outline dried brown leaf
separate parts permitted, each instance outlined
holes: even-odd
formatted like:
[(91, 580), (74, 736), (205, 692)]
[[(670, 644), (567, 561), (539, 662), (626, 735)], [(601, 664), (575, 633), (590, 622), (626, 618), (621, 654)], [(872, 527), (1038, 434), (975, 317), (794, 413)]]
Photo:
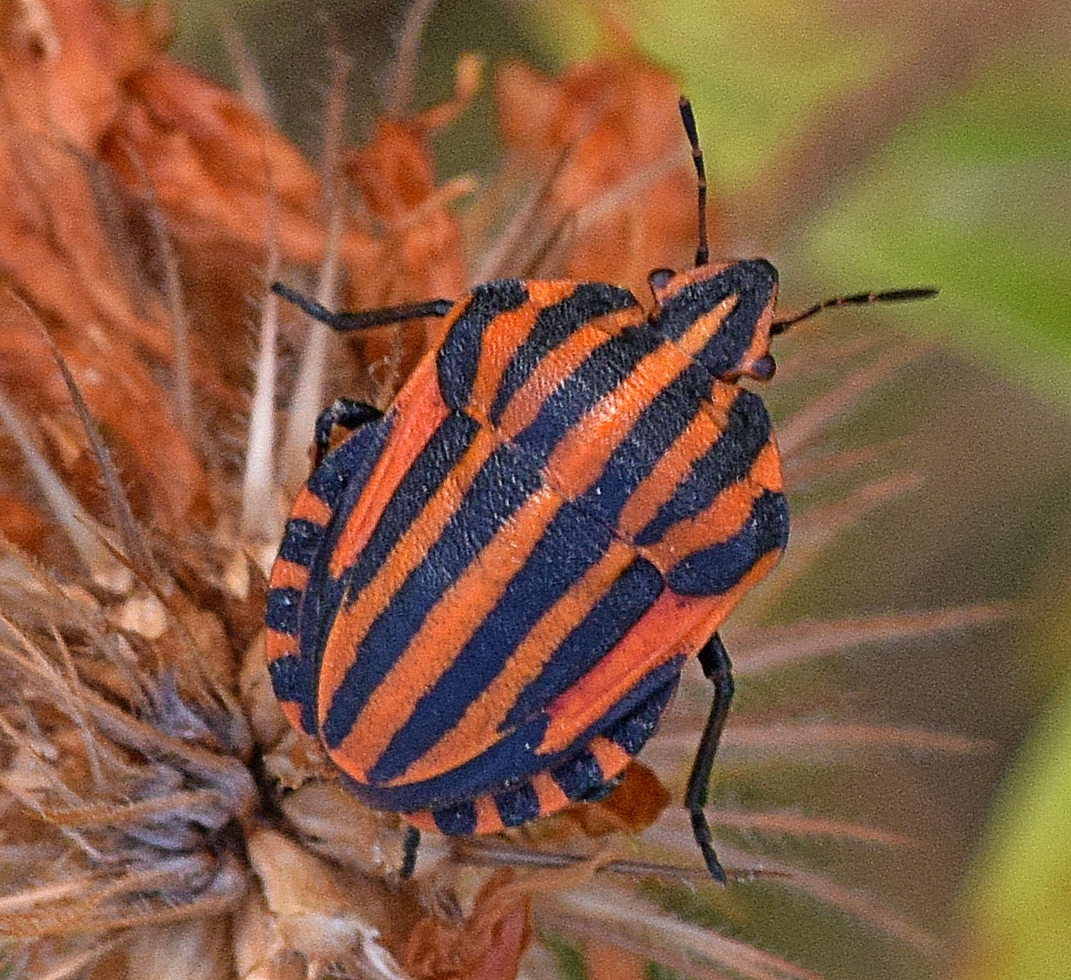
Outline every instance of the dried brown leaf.
[(500, 870), (487, 879), (476, 897), (472, 912), (459, 923), (449, 922), (436, 912), (428, 913), (417, 922), (410, 932), (402, 958), (403, 966), (417, 980), (512, 980), (516, 977), (519, 960), (531, 938), (529, 919), (530, 903), (522, 888), (511, 887), (516, 877), (512, 871)]
[[(519, 62), (502, 66), (497, 73), (495, 91), (502, 140), (512, 157), (511, 165), (527, 175), (555, 174), (541, 213), (534, 217), (544, 234), (564, 222), (573, 222), (573, 230), (565, 236), (564, 257), (556, 271), (571, 278), (616, 282), (640, 296), (647, 294), (647, 275), (652, 268), (690, 266), (696, 243), (695, 182), (689, 158), (682, 148), (680, 122), (676, 112), (678, 84), (635, 53), (627, 52), (616, 58), (579, 63), (552, 79)], [(720, 236), (712, 229), (716, 253)]]

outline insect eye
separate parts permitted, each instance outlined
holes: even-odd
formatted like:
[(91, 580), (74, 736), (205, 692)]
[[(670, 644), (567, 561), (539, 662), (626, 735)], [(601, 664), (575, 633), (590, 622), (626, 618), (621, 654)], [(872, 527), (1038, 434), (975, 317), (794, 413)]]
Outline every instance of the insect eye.
[(758, 380), (767, 381), (773, 377), (776, 371), (776, 363), (772, 355), (767, 354), (756, 360), (750, 367), (748, 374)]
[(674, 270), (666, 268), (658, 268), (650, 272), (648, 276), (648, 283), (653, 292), (663, 290), (675, 274)]

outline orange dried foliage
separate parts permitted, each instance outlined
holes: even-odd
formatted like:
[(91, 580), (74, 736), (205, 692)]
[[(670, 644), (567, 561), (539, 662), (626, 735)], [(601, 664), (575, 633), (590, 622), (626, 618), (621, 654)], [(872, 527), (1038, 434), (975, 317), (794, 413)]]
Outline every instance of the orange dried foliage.
[(359, 307), (374, 304), (387, 305), (407, 300), (458, 296), (465, 287), (458, 224), (448, 206), (453, 199), (473, 189), (471, 181), (460, 179), (440, 188), (436, 183), (430, 141), (437, 132), (454, 121), (464, 111), (479, 85), (480, 62), (470, 56), (459, 63), (453, 100), (404, 119), (380, 117), (368, 146), (349, 152), (342, 169), (360, 192), (371, 219), (383, 238), (380, 274), (372, 287), (353, 281), (349, 301)]
[[(369, 144), (346, 155), (341, 166), (345, 175), (359, 191), (373, 232), (378, 236), (376, 253), (363, 275), (351, 278), (346, 303), (351, 310), (431, 299), (458, 297), (466, 287), (459, 225), (450, 205), (459, 197), (475, 189), (472, 181), (462, 178), (440, 187), (436, 182), (430, 141), (437, 131), (453, 122), (469, 103), (479, 84), (480, 64), (476, 58), (463, 58), (458, 66), (455, 95), (451, 101), (406, 118), (379, 117)], [(398, 330), (380, 330), (354, 337), (352, 342), (363, 363), (371, 365), (396, 353), (391, 340)], [(410, 346), (394, 368), (403, 379), (420, 351)], [(433, 338), (441, 320), (426, 321)], [(406, 331), (415, 336), (413, 327), (401, 327)]]
[[(311, 265), (323, 259), (326, 235), (319, 218), (320, 184), (317, 174), (294, 147), (238, 97), (163, 55), (151, 60), (124, 80), (125, 100), (101, 138), (101, 154), (128, 186), (138, 190), (147, 179), (176, 239), (186, 247), (211, 253), (222, 248), (235, 249), (246, 264), (261, 259), (267, 242), (269, 214), (273, 207), (278, 244), (285, 261)], [(344, 265), (359, 265), (370, 243), (359, 233), (348, 231), (338, 245)]]
[(167, 409), (151, 370), (169, 356), (169, 336), (153, 319), (160, 316), (160, 306), (144, 295), (131, 271), (114, 222), (114, 189), (96, 164), (101, 136), (119, 109), (124, 78), (154, 56), (162, 25), (149, 15), (106, 4), (58, 3), (32, 6), (37, 18), (18, 5), (7, 5), (0, 49), (0, 189), (6, 204), (0, 211), (0, 247), (6, 284), (37, 313), (31, 316), (6, 289), (0, 304), (0, 381), (26, 412), (60, 420), (69, 414), (69, 399), (39, 334), (38, 318), (47, 325), (81, 385), (91, 410), (106, 429), (110, 442), (131, 459), (155, 506), (154, 519), (168, 527), (182, 526), (204, 503), (204, 477)]
[(418, 980), (512, 980), (517, 974), (519, 962), (531, 938), (529, 919), (530, 901), (515, 884), (513, 871), (499, 870), (488, 879), (478, 893), (471, 914), (459, 923), (453, 924), (434, 913), (428, 913), (416, 923), (410, 932), (401, 960), (408, 973)]
[(644, 980), (647, 976), (647, 958), (608, 943), (592, 943), (585, 944), (584, 953), (587, 980)]
[(419, 291), (420, 296), (457, 296), (463, 289), (459, 231), (443, 200), (438, 200), (427, 133), (417, 120), (402, 120), (380, 117), (369, 145), (349, 153), (344, 165), (346, 174), (360, 191), (372, 218), (385, 234), (379, 266), (372, 282), (351, 284), (352, 306), (390, 305)]
[(0, 515), (2, 522), (0, 529), (6, 537), (22, 550), (31, 549), (47, 537), (51, 529), (51, 525), (38, 510), (27, 503), (18, 494), (7, 492), (0, 492)]
[[(188, 342), (196, 413), (202, 431), (240, 436), (235, 424), (246, 408), (252, 297), (261, 294), (269, 240), (284, 263), (315, 268), (329, 248), (321, 178), (286, 138), (236, 96), (173, 60), (161, 50), (171, 27), (161, 6), (126, 7), (119, 2), (40, 1), (4, 7), (0, 56), (0, 189), (6, 203), (0, 214), (0, 252), (6, 289), (0, 301), (0, 382), (27, 415), (51, 418), (55, 437), (65, 428), (71, 441), (82, 442), (66, 391), (38, 332), (38, 319), (52, 332), (120, 464), (140, 516), (169, 532), (208, 521), (209, 489), (200, 458), (218, 457), (221, 447), (201, 445), (179, 422), (174, 391), (159, 383), (173, 366), (171, 303), (165, 274), (169, 260), (176, 268), (190, 330)], [(385, 120), (369, 148), (349, 156), (343, 169), (366, 198), (364, 211), (344, 215), (337, 257), (355, 305), (458, 294), (464, 287), (457, 227), (448, 206), (451, 195), (435, 185), (427, 137), (461, 110), (475, 87), (472, 66), (460, 73), (456, 100), (411, 119)], [(417, 331), (409, 331), (397, 346), (409, 361), (422, 341)], [(0, 526), (17, 533), (21, 518), (0, 513)], [(288, 314), (287, 323), (302, 334), (308, 327), (303, 318)], [(56, 444), (43, 446), (54, 459), (63, 455)], [(160, 227), (171, 241), (173, 257), (160, 237)], [(354, 374), (366, 372), (374, 354)], [(28, 314), (11, 293), (30, 305)]]
[(618, 786), (604, 800), (571, 807), (564, 812), (588, 837), (597, 837), (615, 833), (634, 834), (641, 832), (654, 823), (671, 800), (671, 796), (651, 770), (641, 763), (633, 761), (626, 769)]
[[(195, 325), (194, 343), (203, 370), (222, 374), (227, 390), (242, 385), (250, 351), (245, 340), (251, 313), (243, 298), (264, 293), (263, 273), (269, 241), (273, 242), (283, 263), (314, 267), (324, 260), (329, 245), (319, 175), (283, 135), (232, 93), (168, 58), (159, 55), (124, 80), (125, 100), (101, 138), (100, 153), (142, 207), (157, 206), (162, 213), (179, 255), (185, 300)], [(346, 222), (336, 246), (341, 267), (355, 273), (368, 267), (375, 251), (373, 241), (352, 219)]]
[[(497, 73), (495, 92), (502, 142), (527, 173), (542, 178), (559, 168), (548, 192), (543, 221), (572, 223), (562, 273), (571, 278), (614, 282), (630, 288), (638, 296), (646, 296), (648, 271), (659, 266), (684, 267), (693, 262), (696, 238), (695, 179), (682, 152), (680, 120), (676, 113), (679, 84), (634, 52), (614, 58), (579, 63), (552, 79), (521, 63), (506, 64)], [(712, 225), (712, 241), (717, 242), (717, 229)]]

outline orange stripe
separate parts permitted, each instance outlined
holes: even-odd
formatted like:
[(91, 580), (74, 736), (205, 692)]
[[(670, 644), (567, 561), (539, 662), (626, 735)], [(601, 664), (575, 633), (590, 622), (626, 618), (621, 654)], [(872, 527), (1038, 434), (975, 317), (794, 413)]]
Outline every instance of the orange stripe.
[(754, 329), (751, 343), (739, 360), (740, 374), (745, 375), (751, 375), (755, 362), (769, 353), (770, 341), (770, 329), (772, 321), (773, 308), (772, 301), (765, 309)]
[(335, 544), (329, 567), (331, 576), (337, 578), (352, 565), (369, 540), (387, 504), (416, 457), (423, 449), (448, 413), (439, 391), (434, 357), (425, 357), (415, 370), (390, 411), (400, 421), (393, 426), (387, 441), (354, 508), (350, 513)]
[(676, 346), (691, 357), (695, 356), (718, 331), (721, 327), (725, 319), (738, 302), (737, 294), (732, 294), (708, 312), (697, 317), (685, 333), (675, 341)]
[[(548, 705), (550, 723), (537, 750), (541, 755), (563, 751), (616, 704), (648, 673), (680, 654), (692, 654), (714, 633), (739, 599), (768, 573), (780, 556), (780, 552), (772, 552), (758, 560), (737, 585), (722, 595), (711, 598), (684, 598), (667, 591), (607, 655), (575, 684)], [(666, 636), (683, 637), (680, 641), (667, 645)]]
[[(777, 453), (772, 443), (767, 443), (758, 456), (749, 475), (728, 487), (718, 494), (706, 509), (693, 517), (674, 524), (656, 544), (638, 549), (640, 554), (644, 555), (664, 573), (690, 554), (723, 542), (739, 531), (749, 516), (754, 501), (766, 489), (780, 489), (780, 474)], [(767, 483), (755, 478), (757, 474), (772, 479)]]
[(265, 632), (265, 659), (270, 663), (282, 657), (298, 653), (298, 638), (272, 629), (267, 628)]
[[(387, 606), (410, 572), (422, 562), (459, 506), (480, 468), (497, 446), (492, 433), (481, 432), (447, 478), (425, 505), (421, 513), (400, 537), (386, 560), (360, 594), (361, 600), (339, 609), (325, 646), (319, 680), (319, 723), (323, 722), (334, 695), (353, 661), (354, 652), (372, 623)], [(336, 753), (336, 762), (354, 778), (361, 778), (346, 765), (341, 754)]]
[(418, 811), (411, 813), (405, 813), (401, 814), (402, 818), (417, 830), (424, 831), (439, 832), (430, 811)]
[(621, 773), (627, 766), (631, 760), (631, 756), (622, 748), (614, 742), (602, 736), (597, 736), (589, 742), (587, 748), (595, 758), (599, 765), (604, 777), (604, 782), (608, 782)]
[(546, 354), (518, 390), (513, 394), (501, 416), (499, 428), (505, 438), (512, 438), (533, 421), (549, 395), (590, 356), (595, 349), (606, 342), (606, 334), (585, 324), (579, 328), (563, 343)]
[[(725, 317), (737, 303), (738, 297), (733, 294), (708, 313), (700, 317), (677, 342), (680, 347), (694, 354), (716, 333)], [(772, 293), (754, 326), (750, 345), (739, 360), (741, 370), (732, 373), (733, 377), (749, 373), (756, 360), (766, 355), (769, 351), (770, 329), (772, 323), (777, 293), (777, 284), (775, 281)], [(702, 266), (676, 274), (671, 282), (671, 288), (655, 291), (656, 302), (660, 306), (687, 286), (713, 277), (730, 267), (733, 263), (719, 263)]]
[(476, 798), (473, 802), (476, 812), (476, 824), (474, 833), (479, 834), (497, 833), (505, 829), (497, 808), (492, 797), (485, 795)]
[(712, 387), (711, 402), (703, 405), (702, 409), (684, 430), (636, 489), (623, 508), (618, 521), (618, 532), (629, 541), (655, 518), (660, 508), (673, 494), (677, 486), (688, 474), (696, 461), (707, 452), (726, 427), (729, 409), (738, 392), (735, 386), (717, 382)]
[[(539, 542), (542, 533), (562, 504), (560, 496), (545, 488), (529, 498), (434, 605), (400, 657), (386, 673), (343, 740), (332, 754), (344, 758), (346, 771), (357, 780), (367, 782), (367, 773), (390, 743), (391, 739), (409, 720), (421, 696), (439, 681), (492, 608), (500, 601), (510, 581)], [(408, 773), (388, 784), (393, 785), (411, 781)]]
[(629, 327), (643, 324), (648, 321), (648, 315), (640, 305), (616, 310), (599, 317), (594, 317), (585, 321), (585, 325), (598, 330), (609, 336), (616, 336)]
[(303, 732), (302, 721), (302, 710), (300, 705), (296, 702), (290, 702), (280, 701), (279, 703), (282, 710), (289, 723), (296, 731)]
[(500, 729), (513, 705), (527, 685), (538, 677), (547, 662), (576, 625), (583, 620), (632, 560), (635, 551), (620, 542), (614, 542), (600, 561), (593, 566), (550, 608), (529, 632), (506, 662), (502, 670), (470, 704), (456, 726), (442, 737), (430, 750), (412, 764), (399, 782), (417, 782), (456, 768), (493, 746), (505, 735)]
[(735, 262), (721, 262), (697, 266), (691, 269), (676, 272), (668, 285), (659, 290), (654, 290), (656, 301), (660, 307), (687, 286), (713, 278), (723, 271), (731, 267)]
[(755, 362), (769, 353), (770, 341), (770, 332), (772, 324), (777, 294), (777, 283), (775, 282), (769, 299), (758, 319), (753, 329), (753, 335), (751, 344), (740, 360), (743, 374), (749, 374)]
[(518, 308), (497, 315), (486, 328), (469, 403), (477, 417), (484, 420), (500, 384), (502, 375), (518, 347), (528, 338), (537, 317), (545, 308), (569, 297), (576, 290), (576, 283), (565, 281), (531, 281), (524, 283), (530, 300)]
[(304, 486), (295, 499), (289, 515), (290, 519), (302, 519), (321, 527), (326, 527), (330, 520), (333, 512), (329, 505), (308, 490)]
[[(491, 795), (482, 795), (472, 800), (476, 813), (476, 825), (473, 833), (478, 834), (488, 834), (502, 832), (505, 828)], [(419, 812), (401, 814), (404, 820), (420, 831), (430, 831), (439, 832), (430, 811), (417, 811)]]
[(550, 455), (545, 472), (546, 479), (569, 499), (573, 499), (591, 486), (601, 475), (610, 457), (655, 397), (692, 363), (671, 344), (665, 343), (639, 361), (633, 371), (620, 385), (597, 402), (564, 436)]
[[(563, 342), (545, 355), (519, 389), (513, 393), (502, 414), (498, 428), (507, 439), (513, 437), (533, 421), (548, 396), (588, 358), (592, 352), (606, 342), (607, 337), (614, 336), (626, 328), (645, 322), (645, 315), (641, 307), (631, 307), (585, 321)], [(561, 285), (555, 283), (531, 285)]]
[(532, 777), (530, 782), (538, 800), (540, 816), (545, 816), (559, 811), (570, 805), (571, 802), (558, 784), (550, 775), (548, 771), (544, 770)]
[(779, 492), (783, 490), (783, 479), (780, 456), (774, 436), (772, 432), (766, 445), (756, 458), (749, 473), (748, 479), (766, 489)]
[(309, 576), (309, 569), (302, 565), (278, 557), (272, 567), (269, 583), (269, 589), (286, 588), (293, 588), (303, 592), (307, 584)]

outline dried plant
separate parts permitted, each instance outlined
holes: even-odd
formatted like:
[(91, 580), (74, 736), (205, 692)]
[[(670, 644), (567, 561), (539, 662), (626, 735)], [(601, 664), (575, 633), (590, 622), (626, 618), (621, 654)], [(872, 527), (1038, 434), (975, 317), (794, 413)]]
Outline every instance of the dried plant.
[[(331, 389), (386, 403), (429, 339), (413, 328), (376, 332), (345, 347), (265, 294), (270, 278), (306, 274), (321, 301), (356, 308), (460, 293), (468, 282), (503, 274), (559, 274), (619, 282), (641, 293), (649, 267), (687, 263), (694, 236), (693, 182), (681, 145), (672, 79), (629, 53), (548, 78), (519, 63), (498, 69), (495, 85), (506, 163), (458, 222), (452, 203), (477, 191), (472, 178), (437, 181), (428, 143), (461, 113), (479, 83), (479, 61), (461, 61), (453, 101), (413, 115), (406, 110), (416, 44), (405, 42), (390, 105), (366, 147), (344, 147), (339, 123), (344, 59), (336, 58), (322, 171), (316, 172), (260, 112), (167, 56), (168, 15), (155, 3), (133, 9), (111, 0), (19, 0), (0, 11), (0, 174), (6, 206), (0, 210), (0, 455), (0, 813), (0, 972), (7, 977), (347, 977), (505, 980), (554, 972), (547, 948), (574, 942), (593, 977), (641, 976), (648, 960), (690, 977), (814, 977), (781, 958), (683, 919), (635, 881), (704, 882), (685, 825), (664, 804), (680, 795), (682, 768), (705, 709), (679, 713), (645, 758), (673, 777), (671, 793), (639, 765), (608, 800), (515, 833), (509, 841), (429, 841), (416, 882), (398, 882), (399, 821), (365, 809), (341, 789), (329, 768), (291, 732), (272, 697), (262, 655), (263, 574), (293, 490), (307, 470), (312, 417)], [(867, 644), (974, 627), (1004, 614), (996, 608), (953, 609), (878, 619), (761, 627), (765, 610), (843, 528), (914, 485), (911, 473), (863, 480), (872, 450), (822, 455), (822, 431), (904, 362), (903, 350), (883, 349), (781, 427), (793, 477), (814, 482), (831, 473), (856, 485), (836, 502), (799, 514), (790, 555), (770, 586), (735, 619), (741, 676)], [(804, 765), (898, 750), (961, 754), (980, 750), (967, 740), (871, 724), (741, 718), (726, 733), (729, 763), (794, 756)], [(818, 899), (929, 954), (937, 944), (882, 903), (795, 863), (725, 846), (735, 878), (764, 877)], [(731, 834), (774, 838), (817, 836), (894, 848), (914, 845), (893, 831), (824, 815), (711, 807), (711, 821)], [(427, 4), (418, 4), (404, 38), (416, 36)], [(689, 678), (681, 700), (700, 702)]]

